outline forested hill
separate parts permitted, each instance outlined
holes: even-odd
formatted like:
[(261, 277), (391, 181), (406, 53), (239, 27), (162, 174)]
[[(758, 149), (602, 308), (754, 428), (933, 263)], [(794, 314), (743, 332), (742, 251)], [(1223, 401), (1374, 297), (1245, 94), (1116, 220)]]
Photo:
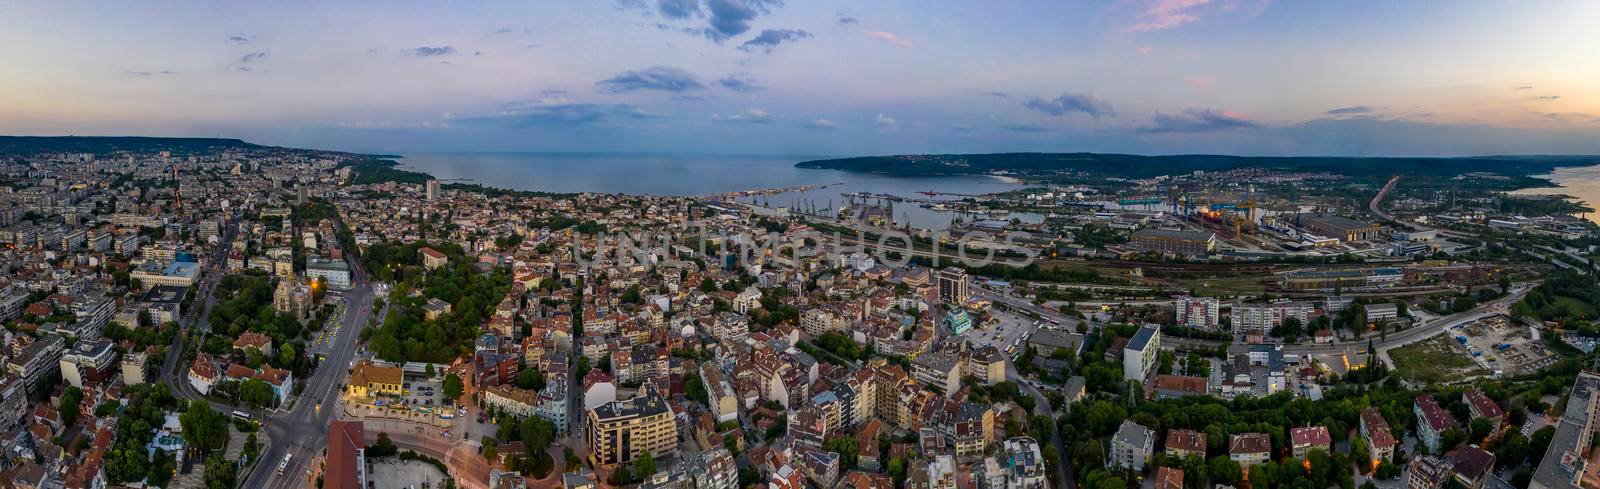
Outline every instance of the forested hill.
[(260, 148), (264, 147), (237, 139), (199, 138), (135, 137), (53, 136), (0, 136), (0, 154), (67, 153), (84, 153), (103, 154), (127, 151), (132, 152), (168, 151), (179, 154), (201, 153), (231, 148)]
[(805, 161), (795, 167), (879, 173), (911, 176), (924, 175), (983, 174), (999, 172), (1040, 176), (1076, 172), (1086, 172), (1107, 177), (1139, 178), (1187, 173), (1197, 170), (1220, 171), (1241, 168), (1267, 168), (1288, 171), (1320, 172), (1324, 171), (1356, 177), (1403, 174), (1458, 174), (1483, 171), (1507, 175), (1526, 175), (1547, 172), (1556, 167), (1600, 164), (1600, 156), (1492, 156), (1447, 158), (1425, 157), (1252, 157), (1217, 155), (1176, 155), (1154, 156), (1090, 153), (998, 153), (994, 154), (955, 154), (874, 156)]

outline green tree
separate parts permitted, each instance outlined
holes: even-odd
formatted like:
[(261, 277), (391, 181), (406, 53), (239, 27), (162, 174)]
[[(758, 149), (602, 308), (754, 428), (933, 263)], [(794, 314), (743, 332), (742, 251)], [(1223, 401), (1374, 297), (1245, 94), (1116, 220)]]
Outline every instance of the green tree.
[(60, 398), (60, 404), (59, 413), (63, 425), (71, 425), (75, 423), (80, 414), (82, 398), (82, 391), (77, 387), (71, 387), (69, 386)]
[(460, 398), (464, 391), (464, 386), (461, 378), (454, 373), (451, 373), (446, 375), (442, 388), (442, 391), (446, 398), (454, 400)]
[(261, 408), (276, 405), (277, 399), (271, 385), (261, 380), (252, 378), (246, 380), (240, 385), (239, 396), (241, 400), (252, 407)]
[(656, 464), (650, 452), (646, 451), (635, 461), (636, 472), (641, 479), (646, 479), (654, 475), (657, 469)]
[(234, 489), (237, 475), (235, 464), (223, 457), (222, 453), (218, 452), (212, 454), (207, 460), (204, 467), (203, 481), (208, 489)]
[(177, 463), (174, 452), (158, 451), (154, 454), (154, 459), (150, 466), (146, 480), (147, 486), (164, 488), (169, 487), (170, 482), (177, 470)]
[(1481, 443), (1490, 433), (1493, 428), (1489, 419), (1481, 417), (1473, 419), (1469, 424), (1470, 433), (1471, 433), (1469, 440), (1475, 443)]
[(822, 448), (826, 451), (838, 453), (840, 456), (840, 470), (845, 471), (852, 470), (857, 466), (858, 460), (858, 444), (854, 437), (847, 435), (835, 435), (827, 440)]
[(697, 372), (692, 372), (684, 379), (684, 391), (687, 398), (705, 405), (709, 405), (709, 394), (703, 380)]
[(1243, 476), (1241, 466), (1235, 461), (1226, 456), (1218, 456), (1212, 458), (1208, 464), (1208, 474), (1212, 481), (1223, 484), (1237, 486), (1240, 482)]

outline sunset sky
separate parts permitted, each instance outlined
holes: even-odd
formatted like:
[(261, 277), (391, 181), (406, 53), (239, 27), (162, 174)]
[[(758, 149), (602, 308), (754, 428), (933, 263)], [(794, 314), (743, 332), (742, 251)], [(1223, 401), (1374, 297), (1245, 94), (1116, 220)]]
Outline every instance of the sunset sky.
[(939, 152), (1092, 151), (1148, 154), (1341, 155), (1600, 154), (1600, 2), (1459, 2), (1183, 0), (1087, 2), (999, 0), (974, 1), (614, 0), (495, 2), (25, 2), (0, 0), (0, 134), (142, 135), (235, 137), (266, 144), (365, 151), (584, 151), (838, 155)]

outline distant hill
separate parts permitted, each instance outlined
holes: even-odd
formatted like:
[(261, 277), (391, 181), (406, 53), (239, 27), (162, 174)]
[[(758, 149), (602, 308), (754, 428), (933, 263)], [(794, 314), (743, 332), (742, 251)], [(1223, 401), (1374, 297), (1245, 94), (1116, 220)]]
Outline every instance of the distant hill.
[(179, 154), (198, 153), (226, 149), (264, 147), (237, 139), (206, 138), (124, 137), (60, 136), (37, 137), (30, 136), (0, 136), (0, 153), (47, 153), (58, 152), (103, 154), (124, 151), (169, 151)]
[(1084, 172), (1106, 177), (1140, 178), (1187, 173), (1197, 170), (1220, 171), (1241, 168), (1266, 168), (1290, 171), (1327, 172), (1358, 177), (1403, 174), (1457, 174), (1482, 171), (1510, 175), (1525, 175), (1547, 172), (1556, 167), (1600, 164), (1600, 156), (1492, 156), (1447, 158), (1425, 157), (1252, 157), (1217, 155), (1177, 155), (1155, 156), (1089, 153), (998, 153), (994, 154), (954, 154), (874, 156), (804, 161), (795, 165), (800, 168), (829, 169), (911, 176), (986, 174), (997, 172), (1042, 176), (1076, 172)]

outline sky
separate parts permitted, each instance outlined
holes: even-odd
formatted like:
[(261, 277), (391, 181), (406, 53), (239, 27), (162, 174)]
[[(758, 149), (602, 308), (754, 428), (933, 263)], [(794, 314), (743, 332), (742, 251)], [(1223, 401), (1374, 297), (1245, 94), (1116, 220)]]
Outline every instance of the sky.
[(0, 133), (30, 135), (131, 135), (233, 137), (264, 144), (373, 152), (540, 151), (824, 155), (1030, 151), (1085, 151), (1148, 154), (1335, 155), (1600, 154), (1600, 37), (1594, 32), (1600, 1), (1333, 2), (1252, 0), (982, 1), (609, 0), (493, 2), (311, 1), (35, 2), (0, 0)]

